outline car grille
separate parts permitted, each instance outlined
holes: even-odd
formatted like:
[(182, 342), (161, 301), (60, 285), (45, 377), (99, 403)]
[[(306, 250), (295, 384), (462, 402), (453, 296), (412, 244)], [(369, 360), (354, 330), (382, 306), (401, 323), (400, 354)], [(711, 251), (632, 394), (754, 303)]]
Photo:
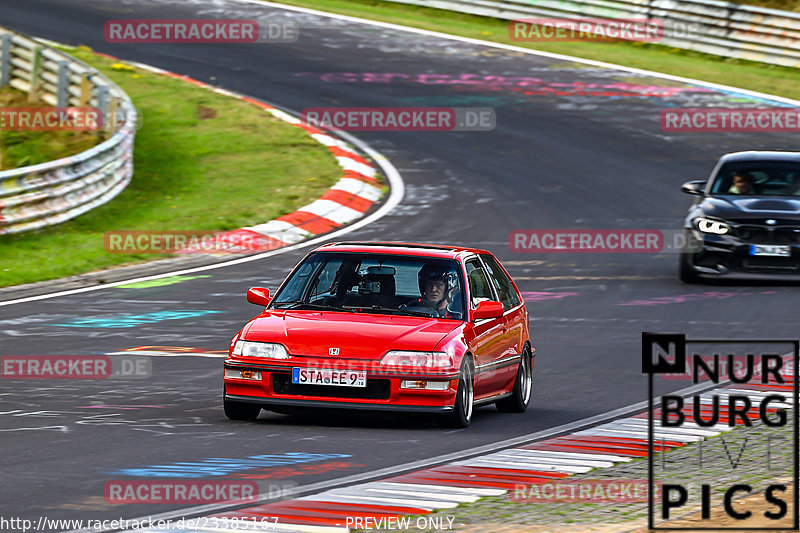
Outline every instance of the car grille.
[(771, 227), (755, 225), (743, 225), (735, 227), (734, 232), (735, 236), (744, 241), (756, 244), (796, 244), (800, 243), (800, 227)]
[(796, 259), (785, 257), (756, 257), (753, 256), (743, 259), (742, 263), (743, 267), (750, 269), (767, 270), (797, 270), (800, 266)]
[(348, 387), (317, 385), (295, 384), (291, 383), (291, 374), (275, 373), (273, 377), (273, 389), (276, 394), (303, 396), (381, 400), (390, 399), (390, 379), (367, 379), (367, 387)]

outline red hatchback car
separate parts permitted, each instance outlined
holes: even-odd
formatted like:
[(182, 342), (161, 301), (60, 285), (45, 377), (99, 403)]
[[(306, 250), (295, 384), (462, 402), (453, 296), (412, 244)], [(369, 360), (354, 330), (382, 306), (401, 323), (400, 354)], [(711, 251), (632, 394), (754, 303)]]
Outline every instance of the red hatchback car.
[(450, 246), (403, 243), (331, 243), (313, 251), (293, 270), (272, 299), (267, 288), (251, 288), (246, 295), (249, 302), (266, 308), (248, 323), (232, 339), (228, 358), (224, 361), (224, 412), (232, 420), (254, 420), (262, 408), (281, 412), (292, 407), (364, 409), (439, 414), (450, 427), (468, 427), (474, 406), (491, 403), (504, 412), (524, 412), (531, 400), (534, 354), (528, 326), (528, 313), (517, 288), (497, 259), (487, 251)]

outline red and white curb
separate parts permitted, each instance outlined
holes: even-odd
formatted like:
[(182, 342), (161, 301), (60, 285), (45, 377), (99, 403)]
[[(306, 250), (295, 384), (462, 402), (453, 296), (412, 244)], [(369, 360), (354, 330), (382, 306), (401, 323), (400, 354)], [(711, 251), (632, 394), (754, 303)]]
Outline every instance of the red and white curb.
[[(374, 165), (359, 153), (357, 149), (346, 142), (319, 129), (309, 126), (296, 117), (262, 101), (204, 83), (187, 76), (181, 75), (141, 63), (121, 60), (113, 56), (98, 53), (98, 55), (117, 61), (122, 61), (138, 68), (179, 79), (214, 92), (250, 103), (266, 111), (276, 118), (305, 130), (314, 139), (330, 151), (342, 169), (342, 177), (323, 196), (291, 213), (261, 224), (224, 232), (216, 236), (217, 241), (225, 244), (224, 249), (227, 253), (242, 253), (272, 250), (297, 243), (342, 227), (359, 219), (379, 201), (383, 193), (380, 182), (376, 179), (378, 172)], [(202, 253), (202, 248), (180, 249), (177, 253), (188, 254)]]
[[(165, 533), (178, 530), (190, 533), (208, 532), (231, 533), (239, 531), (245, 523), (249, 531), (315, 533), (348, 533), (351, 525), (365, 524), (368, 517), (371, 525), (382, 519), (384, 526), (404, 517), (429, 514), (435, 511), (451, 509), (487, 496), (497, 496), (514, 491), (517, 487), (545, 483), (648, 456), (648, 413), (644, 411), (629, 417), (615, 420), (570, 434), (550, 438), (521, 446), (379, 480), (330, 490), (304, 497), (259, 505), (233, 511), (212, 514), (199, 518), (198, 523), (215, 524), (214, 528), (177, 526), (138, 530), (149, 533)], [(681, 427), (662, 427), (659, 422), (660, 409), (654, 410), (654, 450), (658, 452), (688, 445), (730, 430), (726, 409), (727, 393), (750, 397), (753, 406), (746, 415), (752, 420), (758, 419), (760, 400), (769, 394), (793, 392), (792, 385), (766, 384), (739, 384), (718, 388), (699, 395), (701, 416), (707, 421), (712, 415), (712, 397), (717, 394), (720, 406), (718, 423), (708, 428), (685, 422)], [(794, 407), (789, 403), (771, 402), (767, 413)], [(693, 414), (693, 401), (686, 401), (682, 409), (687, 418)]]

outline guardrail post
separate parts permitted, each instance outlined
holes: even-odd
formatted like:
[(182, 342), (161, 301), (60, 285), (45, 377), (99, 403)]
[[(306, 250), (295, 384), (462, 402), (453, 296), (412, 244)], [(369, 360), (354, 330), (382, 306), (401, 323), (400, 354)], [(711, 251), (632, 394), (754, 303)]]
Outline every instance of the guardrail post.
[(0, 38), (0, 87), (7, 86), (10, 82), (10, 67), (11, 45), (11, 35), (5, 32)]
[(90, 79), (92, 74), (85, 72), (80, 75), (80, 107), (88, 107), (90, 103), (91, 97), (91, 86)]
[(113, 97), (109, 106), (109, 122), (108, 120), (109, 131), (115, 131), (117, 126), (117, 121), (119, 118), (119, 110), (121, 103), (120, 97)]
[(64, 60), (58, 62), (57, 98), (57, 107), (68, 107), (68, 89), (69, 81), (68, 77), (69, 73), (68, 61)]
[(33, 51), (32, 68), (30, 84), (30, 88), (28, 96), (28, 102), (35, 102), (38, 98), (39, 87), (41, 83), (42, 52), (43, 47), (41, 46), (36, 46)]
[(97, 106), (100, 111), (102, 119), (104, 125), (108, 124), (109, 116), (108, 112), (109, 110), (109, 91), (108, 86), (103, 85), (99, 85), (97, 88)]

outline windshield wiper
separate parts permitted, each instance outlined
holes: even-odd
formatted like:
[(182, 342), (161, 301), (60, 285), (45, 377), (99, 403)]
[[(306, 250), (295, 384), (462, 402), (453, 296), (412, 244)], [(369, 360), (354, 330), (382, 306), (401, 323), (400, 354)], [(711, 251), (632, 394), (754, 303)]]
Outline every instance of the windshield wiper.
[(371, 306), (344, 306), (345, 309), (352, 310), (355, 312), (356, 309), (363, 309), (371, 311), (379, 311), (388, 312), (392, 314), (396, 313), (401, 314), (412, 316), (420, 316), (430, 318), (434, 318), (431, 314), (423, 312), (404, 309), (384, 307), (382, 306), (375, 305)]
[(289, 302), (279, 302), (278, 305), (288, 304), (288, 307), (280, 307), (280, 309), (288, 309), (286, 310), (298, 309), (304, 307), (321, 310), (356, 312), (348, 308), (316, 303), (312, 302), (296, 301), (291, 301)]

